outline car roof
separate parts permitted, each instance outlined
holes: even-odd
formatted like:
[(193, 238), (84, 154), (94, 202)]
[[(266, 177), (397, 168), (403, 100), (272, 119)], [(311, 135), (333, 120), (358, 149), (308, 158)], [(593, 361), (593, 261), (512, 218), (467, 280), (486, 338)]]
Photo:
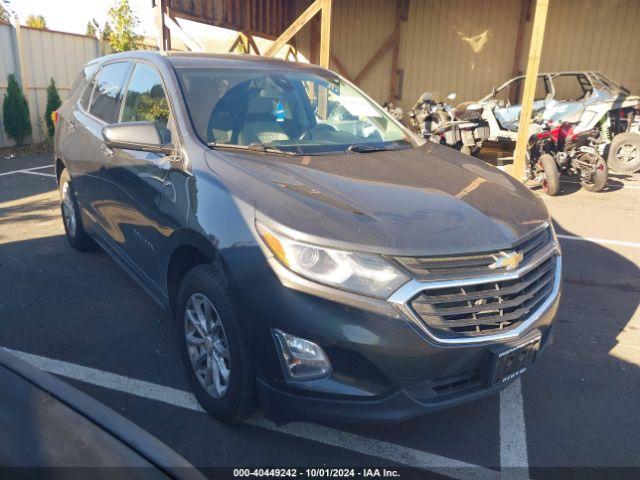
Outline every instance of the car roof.
[(220, 54), (196, 52), (158, 51), (131, 51), (104, 56), (95, 60), (101, 63), (117, 59), (126, 60), (144, 59), (155, 62), (167, 62), (176, 68), (204, 68), (208, 67), (241, 68), (257, 68), (304, 71), (315, 72), (325, 72), (329, 71), (315, 65), (253, 55), (241, 54)]

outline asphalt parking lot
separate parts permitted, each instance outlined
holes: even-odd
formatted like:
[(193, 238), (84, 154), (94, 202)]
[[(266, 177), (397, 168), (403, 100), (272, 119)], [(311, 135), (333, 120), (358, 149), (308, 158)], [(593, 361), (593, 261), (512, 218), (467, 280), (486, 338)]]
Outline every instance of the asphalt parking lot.
[[(0, 344), (43, 369), (53, 372), (106, 404), (158, 437), (198, 467), (233, 466), (253, 467), (318, 466), (410, 466), (421, 479), (435, 473), (452, 478), (496, 478), (505, 472), (520, 478), (602, 478), (638, 478), (640, 462), (640, 175), (611, 175), (608, 189), (598, 194), (583, 191), (567, 178), (560, 197), (544, 197), (561, 237), (564, 259), (563, 295), (553, 343), (526, 377), (494, 397), (406, 422), (391, 428), (346, 427), (300, 423), (277, 426), (260, 417), (241, 425), (227, 426), (217, 423), (201, 411), (189, 392), (171, 322), (115, 263), (102, 252), (83, 254), (70, 249), (64, 237), (51, 158), (44, 155), (0, 159)], [(621, 467), (618, 471), (597, 469), (603, 467)]]

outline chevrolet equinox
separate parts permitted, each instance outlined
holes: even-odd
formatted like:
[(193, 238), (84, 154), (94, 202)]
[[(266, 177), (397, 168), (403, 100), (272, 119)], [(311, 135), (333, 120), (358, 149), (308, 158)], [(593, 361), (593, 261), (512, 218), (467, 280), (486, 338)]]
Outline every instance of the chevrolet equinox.
[(100, 247), (114, 258), (173, 319), (186, 372), (198, 401), (213, 417), (236, 422), (260, 410), (278, 423), (298, 419), (345, 422), (392, 423), (497, 392), (524, 373), (547, 344), (559, 299), (562, 256), (544, 203), (516, 180), (479, 160), (418, 138), (346, 79), (315, 66), (247, 56), (141, 52), (110, 55), (86, 64), (57, 115), (55, 160), (65, 232), (71, 247), (82, 251)]

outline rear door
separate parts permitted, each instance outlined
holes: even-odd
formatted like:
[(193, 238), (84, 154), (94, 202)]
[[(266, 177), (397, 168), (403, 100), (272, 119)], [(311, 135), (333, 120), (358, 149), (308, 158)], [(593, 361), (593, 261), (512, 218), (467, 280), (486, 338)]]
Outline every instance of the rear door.
[[(100, 64), (91, 64), (86, 66), (81, 74), (85, 77), (84, 82), (85, 86), (77, 99), (64, 114), (58, 128), (59, 143), (60, 153), (72, 178), (75, 192), (83, 214), (86, 220), (86, 213), (93, 210), (97, 189), (98, 156), (99, 146), (98, 136), (101, 125), (88, 112), (92, 95), (95, 87), (95, 76)], [(87, 228), (91, 228), (91, 222), (85, 222)], [(95, 217), (92, 213), (91, 218)]]
[[(108, 155), (109, 159), (105, 174), (105, 200), (111, 207), (111, 223), (109, 233), (114, 241), (120, 246), (126, 260), (147, 286), (152, 286), (154, 295), (162, 291), (161, 269), (158, 257), (160, 240), (165, 234), (160, 224), (158, 207), (162, 196), (173, 196), (176, 192), (167, 181), (170, 162), (164, 155), (154, 153), (124, 149), (113, 149)], [(164, 143), (171, 143), (176, 137), (174, 124), (164, 84), (159, 71), (150, 63), (136, 62), (124, 92), (119, 122), (152, 121), (156, 124)]]
[(108, 228), (110, 222), (108, 205), (104, 204), (104, 170), (108, 160), (102, 135), (102, 127), (116, 120), (121, 103), (121, 91), (131, 65), (127, 60), (103, 64), (83, 94), (74, 112), (73, 139), (73, 146), (67, 149), (74, 158), (71, 169), (74, 185), (82, 207), (93, 223), (104, 229)]

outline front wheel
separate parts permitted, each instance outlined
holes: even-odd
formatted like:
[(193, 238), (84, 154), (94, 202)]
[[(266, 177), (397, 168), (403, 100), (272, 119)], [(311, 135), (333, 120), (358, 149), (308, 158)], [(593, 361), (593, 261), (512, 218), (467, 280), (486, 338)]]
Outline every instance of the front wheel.
[(197, 266), (186, 274), (181, 284), (178, 296), (176, 314), (178, 339), (188, 377), (195, 395), (202, 407), (216, 419), (226, 422), (234, 422), (243, 420), (251, 416), (256, 410), (255, 391), (255, 380), (249, 350), (249, 331), (243, 319), (237, 313), (228, 284), (221, 269), (212, 263)]
[(598, 155), (585, 154), (581, 160), (589, 162), (593, 167), (593, 171), (581, 180), (581, 186), (585, 189), (592, 192), (598, 192), (604, 189), (607, 183), (608, 177), (608, 166), (604, 159)]
[(626, 132), (615, 136), (610, 144), (607, 162), (610, 168), (616, 171), (624, 173), (632, 173), (640, 171), (640, 134), (631, 132)]
[(560, 190), (560, 179), (556, 161), (550, 154), (543, 154), (538, 160), (538, 167), (542, 173), (541, 184), (543, 191), (550, 196), (554, 196), (558, 194)]

